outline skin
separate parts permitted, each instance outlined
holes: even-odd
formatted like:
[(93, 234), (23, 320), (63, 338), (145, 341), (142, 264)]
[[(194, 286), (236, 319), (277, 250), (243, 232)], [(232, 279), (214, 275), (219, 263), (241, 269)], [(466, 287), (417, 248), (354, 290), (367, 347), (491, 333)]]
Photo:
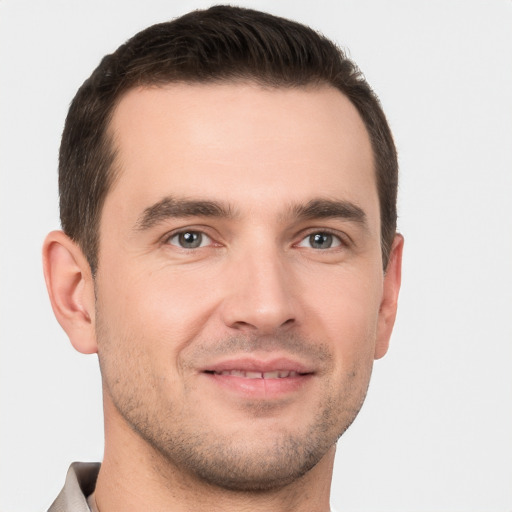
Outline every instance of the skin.
[[(364, 401), (374, 359), (385, 355), (396, 313), (403, 239), (396, 235), (386, 273), (382, 269), (379, 208), (370, 140), (357, 111), (339, 91), (329, 88), (265, 89), (253, 84), (228, 83), (220, 85), (173, 85), (129, 91), (119, 103), (109, 128), (116, 142), (119, 175), (105, 202), (101, 220), (99, 266), (94, 283), (82, 251), (61, 232), (50, 233), (44, 247), (45, 274), (55, 314), (79, 352), (98, 353), (103, 379), (106, 447), (95, 495), (100, 511), (127, 510), (328, 510), (330, 483), (336, 440), (352, 422)], [(267, 379), (250, 379), (248, 372), (270, 372)], [(276, 379), (275, 371), (295, 372)], [(198, 246), (182, 246), (195, 237)]]

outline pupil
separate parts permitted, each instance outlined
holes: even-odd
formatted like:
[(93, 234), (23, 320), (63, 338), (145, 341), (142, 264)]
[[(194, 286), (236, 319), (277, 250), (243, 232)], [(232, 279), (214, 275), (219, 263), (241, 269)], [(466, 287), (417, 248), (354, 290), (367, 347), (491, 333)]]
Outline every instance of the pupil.
[(331, 246), (332, 242), (332, 235), (323, 233), (318, 233), (311, 236), (310, 240), (312, 247), (317, 248), (328, 248)]
[(180, 237), (180, 243), (183, 247), (190, 248), (195, 248), (200, 246), (201, 242), (201, 235), (198, 233), (190, 232), (186, 232), (181, 234), (180, 233), (179, 239)]

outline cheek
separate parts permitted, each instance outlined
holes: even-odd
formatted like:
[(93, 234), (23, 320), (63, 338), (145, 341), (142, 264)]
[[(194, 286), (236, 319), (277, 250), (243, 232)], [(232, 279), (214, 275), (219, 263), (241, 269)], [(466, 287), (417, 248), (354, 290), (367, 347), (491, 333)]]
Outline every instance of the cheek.
[(169, 364), (170, 360), (199, 335), (207, 319), (212, 315), (217, 299), (212, 279), (196, 271), (185, 269), (176, 270), (171, 267), (164, 267), (151, 270), (143, 268), (136, 274), (133, 265), (123, 267), (119, 264), (114, 271), (109, 273), (109, 278), (101, 281), (98, 287), (98, 302), (103, 319), (107, 319), (110, 336), (123, 339), (124, 346), (136, 345), (133, 350), (140, 350), (143, 346), (145, 352), (154, 354), (156, 365), (165, 361)]
[[(314, 293), (308, 293), (308, 308), (313, 312), (320, 322), (328, 331), (329, 337), (348, 344), (357, 344), (361, 339), (370, 340), (375, 338), (378, 316), (382, 294), (382, 274), (379, 270), (372, 272), (367, 270), (359, 271), (342, 269), (338, 274), (331, 274), (328, 279), (322, 281), (328, 285), (314, 287)], [(309, 285), (309, 290), (313, 289)]]
[[(379, 310), (382, 293), (382, 275), (379, 268), (372, 272), (343, 272), (329, 281), (330, 285), (318, 290), (309, 302), (310, 306), (309, 318), (317, 318), (317, 340), (321, 332), (329, 344), (333, 353), (335, 366), (334, 370), (335, 388), (340, 389), (353, 388), (355, 395), (364, 394), (369, 380), (373, 363), (376, 343)], [(315, 332), (309, 332), (309, 336), (314, 336)]]
[(161, 398), (169, 395), (169, 389), (179, 389), (179, 374), (176, 370), (176, 347), (172, 338), (172, 330), (162, 318), (158, 324), (154, 320), (158, 315), (147, 317), (152, 306), (143, 299), (135, 302), (139, 307), (133, 308), (130, 300), (122, 301), (103, 300), (99, 295), (97, 303), (96, 329), (98, 342), (98, 354), (104, 387), (116, 407), (131, 418), (144, 417), (151, 408), (162, 406)]

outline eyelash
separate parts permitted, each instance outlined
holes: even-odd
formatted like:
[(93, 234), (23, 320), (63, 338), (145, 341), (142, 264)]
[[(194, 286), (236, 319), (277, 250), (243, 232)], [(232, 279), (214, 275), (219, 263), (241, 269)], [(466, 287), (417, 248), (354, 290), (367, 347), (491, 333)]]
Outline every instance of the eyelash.
[(302, 237), (298, 243), (294, 244), (295, 247), (303, 247), (308, 248), (315, 249), (314, 247), (300, 245), (307, 240), (316, 235), (322, 235), (332, 237), (334, 240), (333, 241), (336, 245), (324, 249), (316, 248), (317, 251), (339, 250), (346, 248), (349, 244), (347, 237), (339, 232), (324, 228), (320, 228), (318, 229), (312, 229), (307, 232)]
[[(336, 250), (340, 250), (348, 245), (346, 238), (339, 233), (328, 229), (323, 228), (323, 229), (310, 230), (307, 234), (303, 234), (299, 242), (293, 244), (293, 247), (301, 247), (315, 249), (319, 251)], [(163, 239), (163, 243), (188, 251), (191, 250), (203, 248), (209, 245), (219, 245), (221, 244), (216, 244), (213, 238), (200, 229), (189, 228), (180, 230), (167, 235)], [(312, 241), (311, 238), (317, 235), (324, 235), (322, 236), (332, 237), (332, 242), (336, 245), (325, 248), (319, 248), (303, 245), (301, 245), (309, 240), (312, 245)], [(178, 237), (187, 235), (188, 234), (199, 235), (199, 245), (191, 247), (185, 247), (176, 243), (171, 243), (172, 240)], [(191, 241), (191, 245), (198, 239), (197, 238)], [(207, 240), (205, 245), (202, 244), (205, 242), (204, 238), (208, 239)]]
[[(203, 239), (206, 238), (210, 241), (206, 244), (208, 245), (212, 244), (213, 240), (212, 237), (207, 234), (203, 231), (199, 229), (182, 229), (182, 230), (175, 232), (165, 236), (163, 240), (164, 244), (172, 245), (181, 249), (187, 250), (191, 250), (204, 247), (203, 243)], [(196, 247), (184, 247), (177, 244), (171, 243), (171, 240), (178, 237), (187, 235), (188, 234), (198, 235), (201, 239), (200, 244)]]

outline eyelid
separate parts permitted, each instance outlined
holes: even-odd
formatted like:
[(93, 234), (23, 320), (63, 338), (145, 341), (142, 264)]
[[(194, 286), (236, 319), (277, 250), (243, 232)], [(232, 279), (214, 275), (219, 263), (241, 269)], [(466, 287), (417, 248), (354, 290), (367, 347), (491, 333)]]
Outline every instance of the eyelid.
[[(201, 248), (213, 245), (219, 246), (223, 244), (217, 241), (218, 236), (216, 237), (210, 233), (211, 230), (206, 226), (189, 225), (174, 229), (168, 232), (160, 238), (160, 243), (163, 245), (171, 245), (180, 249), (189, 251), (190, 249), (185, 248), (178, 245), (169, 243), (171, 239), (183, 233), (192, 232), (199, 233), (204, 237), (206, 237), (209, 241), (208, 243), (197, 248)], [(296, 242), (291, 245), (298, 247), (305, 239), (314, 234), (328, 234), (334, 237), (339, 241), (339, 245), (328, 249), (322, 249), (325, 251), (332, 249), (337, 249), (349, 246), (353, 243), (349, 235), (345, 233), (335, 229), (324, 227), (312, 227), (304, 230), (299, 233), (296, 238)]]
[[(192, 250), (202, 248), (211, 245), (212, 240), (209, 236), (203, 233), (189, 230), (182, 233), (177, 233), (168, 238), (167, 244), (175, 246), (181, 249)], [(179, 236), (185, 233), (193, 233), (197, 234), (201, 237), (200, 244), (196, 247), (184, 247), (177, 243), (173, 243), (172, 240), (181, 237)]]
[(171, 245), (176, 248), (185, 250), (189, 251), (189, 248), (181, 247), (177, 244), (171, 244), (170, 241), (173, 238), (179, 235), (187, 232), (200, 234), (209, 240), (207, 244), (199, 246), (197, 249), (213, 245), (220, 245), (210, 233), (207, 232), (211, 230), (209, 230), (203, 226), (184, 226), (170, 231), (161, 237), (160, 242), (163, 245)]
[(317, 234), (327, 234), (332, 236), (339, 240), (339, 245), (325, 249), (314, 249), (321, 251), (327, 251), (330, 249), (338, 249), (346, 247), (351, 244), (351, 240), (349, 236), (339, 231), (328, 228), (321, 228), (310, 228), (300, 233), (298, 242), (295, 243), (294, 246), (299, 247), (306, 247), (300, 245), (302, 242), (312, 235)]

